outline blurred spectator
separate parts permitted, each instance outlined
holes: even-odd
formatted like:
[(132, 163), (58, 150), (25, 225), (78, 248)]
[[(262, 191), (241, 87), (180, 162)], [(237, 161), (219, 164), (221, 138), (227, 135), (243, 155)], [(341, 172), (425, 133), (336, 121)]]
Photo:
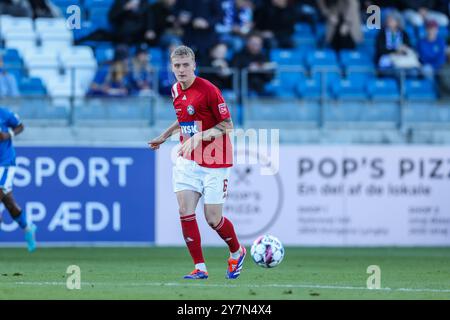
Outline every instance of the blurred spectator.
[[(439, 26), (448, 26), (448, 16), (444, 13), (448, 11), (448, 1), (443, 1), (447, 3), (447, 8), (440, 3), (440, 0), (401, 0), (402, 5), (404, 9), (404, 13), (405, 19), (415, 27), (420, 27), (424, 26), (426, 20), (432, 20), (436, 21)], [(444, 10), (444, 12), (436, 11), (438, 10)]]
[(115, 97), (128, 95), (129, 80), (128, 67), (127, 60), (128, 62), (128, 48), (125, 46), (118, 46), (114, 54), (114, 58), (110, 65), (106, 65), (99, 68), (89, 89), (88, 96), (111, 96)]
[(249, 0), (224, 0), (222, 3), (222, 21), (216, 25), (216, 30), (219, 35), (220, 41), (225, 43), (231, 47), (233, 51), (240, 51), (244, 45), (244, 38), (251, 30), (253, 26), (253, 3)]
[(391, 11), (387, 14), (384, 28), (377, 34), (376, 45), (376, 63), (382, 72), (389, 74), (394, 73), (395, 75), (395, 70), (402, 69), (411, 69), (421, 67), (416, 54), (411, 48), (410, 42), (407, 33), (403, 30), (401, 16), (395, 11)]
[(355, 49), (356, 45), (361, 42), (363, 37), (361, 29), (360, 6), (358, 0), (318, 0), (318, 5), (322, 13), (326, 18), (327, 22), (326, 29), (326, 35), (325, 42), (337, 51), (344, 49)]
[(179, 2), (178, 9), (178, 19), (180, 26), (184, 29), (183, 40), (184, 44), (189, 46), (194, 50), (199, 61), (204, 61), (208, 55), (208, 51), (217, 41), (218, 37), (215, 31), (215, 25), (220, 22), (221, 12), (220, 4), (219, 0), (184, 0)]
[(152, 92), (153, 75), (153, 71), (150, 65), (150, 58), (147, 47), (140, 47), (137, 51), (131, 62), (131, 76), (130, 74), (131, 82), (131, 87), (132, 93), (141, 96), (150, 95)]
[(7, 71), (4, 67), (3, 60), (0, 55), (0, 97), (15, 97), (19, 96), (19, 92), (16, 80), (14, 76), (7, 72)]
[(128, 66), (125, 60), (117, 60), (113, 62), (105, 79), (104, 86), (104, 91), (107, 96), (116, 97), (120, 97), (127, 96), (129, 92), (129, 81)]
[(28, 0), (32, 9), (32, 15), (33, 19), (40, 18), (49, 18), (62, 17), (61, 11), (60, 11), (58, 7), (53, 4), (52, 1), (48, 0)]
[(264, 39), (270, 43), (270, 47), (276, 47), (289, 48), (293, 47), (293, 41), (292, 37), (294, 32), (294, 28), (296, 20), (296, 15), (295, 8), (290, 4), (288, 0), (270, 0), (270, 2), (259, 7), (255, 11), (255, 28), (260, 32)]
[(248, 88), (259, 94), (263, 94), (265, 85), (273, 78), (274, 74), (275, 64), (269, 61), (268, 55), (264, 54), (263, 49), (263, 41), (262, 37), (256, 34), (251, 34), (247, 40), (246, 46), (242, 51), (235, 55), (232, 62), (232, 66), (241, 70), (247, 67), (249, 72), (248, 79)]
[(136, 44), (143, 42), (147, 42), (150, 44), (155, 44), (157, 37), (156, 32), (152, 30), (151, 17), (148, 12), (148, 4), (146, 0), (115, 0), (110, 10), (108, 15), (110, 23), (113, 27), (114, 33), (113, 33), (115, 41), (119, 43)]
[(32, 17), (32, 10), (28, 0), (4, 0), (0, 1), (0, 15), (10, 15), (16, 17)]
[(426, 37), (422, 38), (419, 42), (418, 47), (419, 58), (423, 65), (422, 70), (424, 74), (427, 78), (433, 78), (435, 73), (442, 67), (445, 62), (445, 53), (446, 47), (444, 38), (438, 36), (439, 28), (438, 24), (435, 21), (431, 20), (426, 23)]
[(233, 77), (232, 70), (227, 59), (227, 54), (228, 48), (225, 43), (218, 43), (210, 50), (210, 54), (205, 64), (206, 70), (208, 72), (202, 72), (200, 76), (205, 78), (212, 82), (213, 84), (222, 89), (231, 89)]
[(155, 32), (156, 37), (154, 41), (163, 47), (167, 47), (174, 39), (178, 39), (182, 36), (182, 31), (177, 20), (176, 15), (176, 6), (177, 0), (160, 0), (150, 5), (149, 12), (151, 24), (149, 29)]

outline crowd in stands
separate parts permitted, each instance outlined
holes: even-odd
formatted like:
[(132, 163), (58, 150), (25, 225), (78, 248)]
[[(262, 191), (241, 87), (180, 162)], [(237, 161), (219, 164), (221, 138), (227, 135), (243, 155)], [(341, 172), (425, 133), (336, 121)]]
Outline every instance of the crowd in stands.
[[(271, 51), (279, 49), (305, 51), (326, 48), (333, 50), (338, 57), (341, 51), (354, 50), (366, 53), (373, 52), (373, 63), (379, 76), (389, 76), (398, 77), (398, 70), (408, 70), (407, 76), (435, 80), (440, 71), (450, 69), (448, 48), (449, 0), (396, 0), (390, 1), (348, 0), (130, 0), (110, 0), (107, 12), (108, 24), (100, 27), (75, 39), (75, 44), (95, 46), (104, 43), (112, 44), (115, 52), (113, 58), (108, 61), (102, 61), (88, 94), (92, 96), (111, 96), (148, 95), (157, 90), (162, 94), (168, 94), (174, 80), (168, 59), (171, 48), (182, 43), (191, 47), (196, 51), (200, 75), (204, 76), (223, 89), (231, 89), (234, 83), (232, 68), (249, 69), (248, 85), (250, 90), (259, 95), (266, 95), (266, 86), (273, 80), (277, 66), (271, 58)], [(41, 17), (52, 17), (62, 15), (56, 4), (58, 0), (1, 0), (0, 13), (16, 16)], [(365, 24), (368, 15), (366, 11), (367, 7), (374, 4), (382, 7), (382, 21), (381, 30), (368, 30)], [(17, 89), (6, 72), (2, 69), (0, 75), (0, 95), (17, 94)], [(314, 43), (302, 42), (302, 27), (312, 31)], [(158, 48), (162, 51), (161, 59), (154, 61), (150, 48)], [(443, 75), (438, 77), (445, 89), (447, 75)], [(89, 18), (89, 7), (85, 6), (85, 17)], [(81, 5), (88, 0), (78, 0)], [(93, 21), (98, 17), (90, 17)]]

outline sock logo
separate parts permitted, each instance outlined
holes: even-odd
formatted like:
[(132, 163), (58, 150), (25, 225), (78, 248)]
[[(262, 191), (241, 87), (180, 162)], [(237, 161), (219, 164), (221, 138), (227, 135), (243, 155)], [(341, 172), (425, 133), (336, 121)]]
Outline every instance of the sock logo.
[(229, 237), (231, 238), (226, 238), (225, 241), (227, 242), (232, 240), (234, 238)]
[(186, 243), (191, 242), (195, 241), (191, 238), (189, 237), (186, 237), (185, 240)]

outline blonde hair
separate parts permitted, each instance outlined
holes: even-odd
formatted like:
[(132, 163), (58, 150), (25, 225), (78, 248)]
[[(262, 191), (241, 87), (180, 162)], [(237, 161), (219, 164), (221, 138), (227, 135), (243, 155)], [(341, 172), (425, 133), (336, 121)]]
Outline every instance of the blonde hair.
[(194, 62), (195, 62), (195, 54), (191, 48), (190, 48), (186, 46), (182, 45), (177, 47), (171, 52), (170, 58), (171, 60), (176, 57), (181, 57), (186, 56), (191, 57)]

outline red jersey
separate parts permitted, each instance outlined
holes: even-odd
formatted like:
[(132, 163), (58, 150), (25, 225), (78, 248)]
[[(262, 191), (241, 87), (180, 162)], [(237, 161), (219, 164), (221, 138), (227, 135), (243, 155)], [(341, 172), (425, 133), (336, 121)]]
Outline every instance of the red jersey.
[[(197, 76), (191, 86), (184, 91), (178, 82), (173, 85), (171, 90), (173, 99), (173, 103), (178, 121), (180, 126), (180, 142), (182, 143), (198, 132), (205, 131), (213, 127), (226, 119), (231, 118), (228, 108), (222, 95), (219, 89), (207, 80)], [(220, 137), (208, 141), (204, 141), (186, 158), (197, 162), (200, 166), (212, 168), (220, 168), (232, 166), (232, 160), (233, 156), (230, 138), (228, 134), (225, 134)]]

